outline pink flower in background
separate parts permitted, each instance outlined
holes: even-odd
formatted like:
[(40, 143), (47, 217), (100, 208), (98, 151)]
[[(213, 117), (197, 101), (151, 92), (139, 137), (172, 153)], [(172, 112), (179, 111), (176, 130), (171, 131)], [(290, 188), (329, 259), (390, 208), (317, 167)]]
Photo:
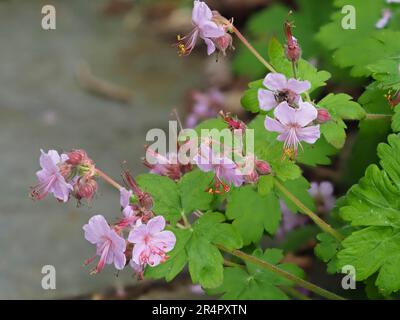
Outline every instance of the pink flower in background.
[(200, 151), (193, 159), (199, 169), (205, 172), (215, 172), (214, 182), (215, 190), (211, 188), (208, 192), (213, 192), (218, 193), (221, 186), (225, 192), (228, 192), (230, 188), (229, 185), (233, 184), (237, 187), (243, 184), (244, 180), (244, 177), (236, 163), (227, 157), (216, 155), (213, 151), (209, 146), (204, 143), (200, 144)]
[[(94, 272), (99, 272), (104, 268), (105, 264), (110, 264), (114, 263), (115, 268), (119, 270), (123, 269), (126, 263), (125, 248), (126, 250), (126, 240), (116, 233), (117, 232), (110, 227), (104, 217), (100, 215), (91, 217), (87, 225), (82, 226), (85, 233), (85, 239), (96, 246), (96, 255), (100, 256), (100, 259)], [(93, 261), (96, 256), (86, 261), (85, 264), (88, 264)]]
[(70, 170), (68, 165), (64, 163), (68, 160), (68, 156), (64, 154), (59, 155), (57, 151), (53, 150), (49, 150), (46, 154), (42, 149), (39, 162), (42, 169), (36, 173), (39, 183), (37, 186), (33, 187), (32, 194), (31, 192), (33, 198), (40, 200), (47, 196), (48, 193), (52, 193), (57, 199), (64, 202), (68, 201), (70, 193), (73, 189), (72, 185), (67, 182), (65, 177), (69, 174)]
[(382, 16), (377, 22), (375, 26), (379, 29), (383, 29), (389, 22), (393, 15), (393, 12), (389, 9), (383, 9), (382, 12)]
[(327, 181), (324, 181), (319, 183), (315, 182), (311, 182), (311, 187), (308, 191), (315, 201), (318, 213), (326, 213), (330, 211), (334, 208), (336, 199), (334, 195), (334, 189), (332, 183)]
[(214, 117), (218, 114), (218, 111), (222, 109), (224, 105), (225, 101), (225, 97), (221, 91), (215, 88), (211, 88), (205, 92), (193, 91), (192, 98), (194, 103), (191, 112), (188, 116), (186, 120), (186, 127), (190, 128), (194, 128), (198, 123), (200, 121)]
[(194, 5), (192, 13), (192, 21), (194, 28), (190, 33), (182, 38), (178, 36), (178, 47), (180, 55), (189, 55), (195, 46), (198, 38), (203, 39), (207, 46), (207, 52), (210, 56), (216, 49), (215, 45), (214, 40), (221, 37), (225, 35), (225, 31), (223, 27), (218, 25), (212, 20), (214, 14), (205, 2), (196, 0), (194, 1)]
[(291, 108), (286, 101), (279, 104), (274, 113), (276, 119), (273, 119), (266, 115), (265, 123), (265, 127), (268, 131), (272, 131), (280, 133), (277, 139), (280, 141), (284, 141), (284, 147), (285, 151), (292, 150), (294, 151), (294, 155), (297, 155), (298, 146), (301, 145), (301, 141), (311, 144), (315, 143), (320, 137), (320, 132), (319, 125), (308, 125), (317, 118), (317, 109), (309, 103), (300, 101), (299, 102), (299, 108)]
[(258, 97), (259, 105), (260, 109), (267, 111), (277, 107), (280, 102), (286, 101), (290, 105), (299, 103), (300, 94), (305, 92), (310, 89), (311, 85), (309, 81), (300, 81), (292, 78), (288, 80), (286, 79), (285, 75), (277, 73), (268, 73), (264, 80), (263, 84), (268, 90), (262, 89), (258, 89)]
[(170, 231), (165, 231), (165, 220), (163, 216), (158, 216), (151, 219), (145, 224), (140, 224), (140, 223), (131, 230), (128, 237), (128, 241), (134, 244), (132, 254), (131, 265), (135, 270), (139, 270), (139, 266), (144, 267), (145, 265), (149, 265), (153, 267), (158, 265), (161, 263), (166, 261), (168, 257), (166, 253), (170, 251), (174, 248), (176, 241), (175, 235)]

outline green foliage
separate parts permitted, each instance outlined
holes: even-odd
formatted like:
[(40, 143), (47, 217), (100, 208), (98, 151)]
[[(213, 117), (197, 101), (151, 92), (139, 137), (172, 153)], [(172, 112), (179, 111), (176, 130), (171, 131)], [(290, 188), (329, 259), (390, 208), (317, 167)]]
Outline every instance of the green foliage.
[[(222, 285), (214, 290), (210, 290), (209, 293), (214, 294), (222, 294), (222, 299), (236, 299), (240, 300), (251, 299), (282, 300), (288, 299), (286, 293), (280, 289), (280, 286), (293, 286), (292, 282), (270, 271), (261, 268), (250, 263), (246, 263), (245, 268), (235, 267), (226, 267), (224, 270), (224, 280)], [(253, 252), (253, 255), (299, 277), (304, 278), (304, 271), (294, 264), (278, 263), (283, 257), (282, 251), (277, 249), (268, 249), (263, 253), (259, 248)]]
[(270, 234), (274, 234), (278, 227), (281, 219), (281, 215), (278, 198), (275, 194), (271, 192), (266, 195), (262, 195), (255, 190), (254, 190), (253, 186), (244, 186), (238, 189), (231, 190), (227, 198), (226, 215), (228, 219), (233, 220), (232, 224), (240, 233), (243, 239), (243, 243), (246, 245), (253, 243), (257, 244), (260, 240), (265, 230)]
[(326, 123), (321, 125), (321, 132), (327, 141), (335, 147), (339, 149), (343, 147), (346, 137), (345, 131), (346, 127), (344, 120), (359, 120), (365, 117), (365, 112), (359, 104), (351, 100), (351, 96), (344, 94), (334, 94), (330, 93), (318, 103), (319, 106), (327, 109), (331, 116), (331, 120)]
[(396, 135), (389, 135), (388, 140), (389, 144), (379, 144), (378, 149), (378, 154), (381, 160), (382, 170), (375, 165), (370, 166), (359, 183), (351, 188), (346, 197), (346, 204), (341, 210), (342, 217), (354, 226), (363, 227), (359, 230), (354, 232), (342, 242), (343, 248), (337, 255), (339, 267), (350, 263), (355, 267), (357, 280), (365, 280), (376, 272), (379, 272), (375, 283), (383, 293), (389, 294), (400, 289), (400, 273), (398, 268), (400, 247), (400, 179), (399, 171), (400, 165), (400, 137)]

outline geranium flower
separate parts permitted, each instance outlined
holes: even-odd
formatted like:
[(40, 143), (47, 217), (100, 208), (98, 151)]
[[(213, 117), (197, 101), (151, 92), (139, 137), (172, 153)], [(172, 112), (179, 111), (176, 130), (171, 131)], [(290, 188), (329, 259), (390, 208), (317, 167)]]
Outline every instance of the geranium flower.
[(305, 92), (310, 89), (311, 85), (309, 81), (300, 81), (292, 78), (288, 80), (286, 79), (285, 75), (277, 73), (268, 73), (264, 80), (263, 85), (268, 89), (258, 89), (258, 97), (259, 105), (260, 109), (267, 111), (277, 107), (280, 102), (286, 101), (290, 105), (297, 104), (299, 100), (301, 93)]
[(211, 192), (220, 193), (220, 189), (222, 185), (223, 191), (228, 192), (230, 188), (229, 185), (233, 184), (237, 187), (243, 184), (244, 180), (244, 177), (236, 163), (227, 157), (217, 155), (209, 146), (204, 143), (200, 144), (200, 151), (193, 159), (199, 169), (205, 172), (215, 172), (214, 180), (214, 185), (215, 189), (211, 188), (207, 191)]
[(137, 271), (139, 265), (143, 268), (146, 264), (154, 267), (167, 260), (167, 253), (173, 249), (176, 242), (176, 238), (173, 232), (164, 230), (165, 226), (165, 220), (163, 216), (158, 216), (151, 219), (145, 224), (140, 224), (140, 219), (137, 226), (136, 226), (129, 232), (128, 241), (134, 244), (130, 265)]
[(315, 143), (320, 137), (320, 132), (319, 125), (310, 125), (317, 117), (317, 109), (309, 103), (300, 101), (299, 102), (299, 108), (293, 108), (289, 106), (287, 102), (280, 103), (274, 112), (275, 119), (266, 116), (265, 123), (265, 127), (268, 131), (272, 131), (280, 133), (277, 139), (280, 141), (284, 141), (284, 148), (285, 152), (293, 151), (294, 156), (296, 156), (298, 147), (301, 143), (301, 141), (311, 144)]
[(207, 52), (209, 56), (216, 50), (216, 46), (213, 40), (214, 39), (221, 37), (225, 35), (225, 31), (223, 27), (218, 25), (212, 20), (213, 14), (210, 8), (202, 1), (194, 0), (194, 5), (192, 13), (192, 21), (194, 28), (190, 33), (182, 38), (178, 36), (178, 42), (177, 46), (181, 55), (189, 55), (195, 46), (198, 38), (203, 39), (207, 46)]
[(36, 173), (39, 183), (37, 186), (33, 187), (31, 194), (33, 198), (40, 200), (47, 196), (48, 193), (52, 193), (56, 199), (64, 202), (68, 201), (70, 193), (73, 189), (72, 185), (66, 181), (66, 177), (69, 175), (70, 171), (69, 165), (65, 163), (68, 159), (68, 155), (64, 154), (59, 155), (57, 151), (53, 150), (49, 150), (46, 154), (42, 149), (39, 162), (42, 169)]
[[(126, 243), (125, 239), (118, 235), (116, 231), (110, 227), (105, 219), (102, 215), (96, 215), (91, 218), (87, 224), (82, 227), (85, 232), (85, 239), (96, 246), (96, 255), (101, 257), (94, 271), (95, 273), (99, 272), (104, 268), (105, 264), (110, 264), (114, 263), (115, 268), (119, 270), (123, 269), (126, 263), (125, 248), (126, 250)], [(93, 261), (96, 256), (86, 261), (85, 264), (88, 264)]]

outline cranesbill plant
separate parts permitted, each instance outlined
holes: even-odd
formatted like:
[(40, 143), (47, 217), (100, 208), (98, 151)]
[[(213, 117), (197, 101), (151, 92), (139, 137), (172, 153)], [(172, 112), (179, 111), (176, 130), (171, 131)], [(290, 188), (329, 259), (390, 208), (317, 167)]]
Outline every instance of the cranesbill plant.
[[(358, 185), (353, 186), (345, 197), (336, 202), (334, 226), (327, 222), (329, 212), (335, 205), (332, 185), (327, 182), (310, 184), (303, 176), (300, 165), (314, 166), (330, 164), (330, 156), (338, 154), (346, 140), (346, 120), (355, 120), (372, 127), (379, 121), (392, 122), (392, 131), (400, 132), (399, 97), (400, 82), (399, 71), (400, 46), (393, 43), (400, 32), (385, 28), (391, 23), (392, 10), (400, 10), (392, 4), (374, 0), (375, 21), (363, 18), (374, 33), (357, 40), (335, 29), (338, 23), (334, 21), (322, 28), (318, 36), (330, 49), (338, 51), (337, 58), (340, 66), (353, 66), (354, 73), (371, 76), (374, 80), (357, 103), (345, 93), (329, 93), (319, 100), (315, 90), (325, 87), (330, 74), (317, 69), (301, 57), (301, 41), (294, 37), (291, 21), (282, 21), (285, 45), (273, 37), (268, 46), (268, 62), (235, 27), (233, 21), (210, 9), (205, 2), (195, 0), (192, 14), (193, 30), (186, 36), (178, 36), (178, 54), (188, 56), (200, 40), (205, 41), (208, 55), (224, 53), (231, 47), (235, 36), (259, 61), (266, 77), (250, 83), (241, 100), (243, 108), (256, 116), (248, 124), (229, 114), (221, 112), (220, 117), (200, 122), (194, 130), (200, 132), (205, 129), (227, 129), (247, 150), (249, 130), (254, 134), (254, 150), (250, 153), (232, 143), (221, 141), (213, 135), (200, 140), (178, 139), (178, 151), (194, 145), (196, 152), (187, 163), (182, 162), (179, 153), (162, 154), (148, 147), (146, 153), (152, 156), (152, 163), (146, 157), (145, 164), (151, 172), (134, 177), (127, 171), (123, 172), (124, 186), (100, 170), (82, 149), (59, 155), (56, 150), (41, 151), (40, 162), (41, 170), (37, 172), (39, 183), (32, 191), (33, 198), (40, 200), (52, 193), (58, 201), (65, 202), (72, 198), (92, 200), (97, 188), (97, 181), (101, 179), (115, 187), (120, 197), (121, 219), (110, 225), (102, 215), (96, 215), (83, 227), (85, 239), (96, 246), (96, 254), (88, 263), (99, 257), (94, 273), (100, 272), (108, 263), (120, 271), (129, 266), (139, 278), (163, 279), (170, 281), (187, 268), (194, 284), (199, 284), (207, 293), (229, 299), (308, 299), (301, 287), (314, 297), (338, 300), (342, 297), (306, 280), (306, 274), (299, 266), (284, 261), (283, 250), (264, 246), (266, 236), (283, 239), (291, 228), (313, 224), (323, 232), (316, 236), (320, 242), (315, 249), (316, 255), (328, 264), (328, 273), (340, 272), (342, 265), (352, 265), (355, 269), (355, 280), (373, 282), (385, 297), (400, 289), (400, 273), (398, 267), (400, 248), (400, 138), (396, 133), (389, 136), (389, 144), (379, 144), (378, 151), (381, 167), (371, 165)], [(371, 46), (377, 47), (367, 64), (349, 56), (351, 50), (365, 50)], [(379, 101), (385, 90), (387, 95), (379, 109), (366, 106)], [(361, 12), (366, 0), (351, 0)], [(345, 2), (337, 0), (335, 4), (339, 7)]]

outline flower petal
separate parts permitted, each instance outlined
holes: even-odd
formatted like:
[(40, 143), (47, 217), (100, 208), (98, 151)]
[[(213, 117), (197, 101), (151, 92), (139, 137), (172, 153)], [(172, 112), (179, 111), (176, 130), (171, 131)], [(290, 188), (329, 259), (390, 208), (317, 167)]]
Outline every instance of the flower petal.
[(296, 94), (300, 94), (310, 89), (311, 87), (311, 85), (309, 81), (305, 80), (306, 81), (302, 81), (295, 79), (292, 78), (288, 80), (287, 85), (287, 89), (288, 89), (296, 93)]
[(205, 42), (207, 46), (207, 54), (210, 55), (215, 52), (216, 48), (215, 45), (212, 40), (209, 39), (204, 37), (205, 38), (202, 38)]
[(320, 137), (320, 132), (319, 125), (315, 125), (317, 126), (310, 126), (302, 128), (297, 129), (297, 136), (300, 141), (304, 141), (311, 144), (315, 143)]
[(157, 216), (148, 221), (147, 226), (148, 233), (153, 234), (159, 233), (161, 231), (165, 228), (165, 224), (166, 224), (165, 220), (163, 216)]
[(192, 14), (192, 19), (193, 23), (197, 25), (201, 25), (205, 21), (209, 21), (212, 17), (212, 13), (211, 9), (207, 6), (207, 4), (202, 1), (195, 0), (193, 9)]
[(204, 39), (205, 38), (218, 38), (224, 36), (225, 32), (223, 28), (219, 26), (214, 22), (210, 21), (204, 21), (200, 26), (199, 24), (200, 33), (200, 37)]
[(268, 131), (278, 132), (281, 133), (285, 132), (286, 128), (286, 127), (276, 120), (267, 116), (264, 123), (265, 127)]
[(263, 82), (264, 86), (271, 90), (277, 91), (281, 91), (285, 89), (287, 89), (287, 80), (285, 76), (285, 75), (277, 73), (268, 73)]
[(263, 89), (259, 89), (258, 92), (258, 97), (259, 105), (260, 109), (267, 111), (272, 109), (276, 107), (278, 104), (276, 101), (274, 93), (272, 91)]
[(298, 124), (302, 127), (303, 127), (307, 125), (317, 118), (318, 114), (318, 112), (316, 108), (311, 104), (307, 102), (304, 102), (300, 101), (299, 104), (299, 109), (296, 110), (296, 118), (295, 122)]
[(286, 101), (279, 103), (274, 112), (275, 118), (284, 125), (295, 124), (296, 122), (296, 109), (290, 107)]

